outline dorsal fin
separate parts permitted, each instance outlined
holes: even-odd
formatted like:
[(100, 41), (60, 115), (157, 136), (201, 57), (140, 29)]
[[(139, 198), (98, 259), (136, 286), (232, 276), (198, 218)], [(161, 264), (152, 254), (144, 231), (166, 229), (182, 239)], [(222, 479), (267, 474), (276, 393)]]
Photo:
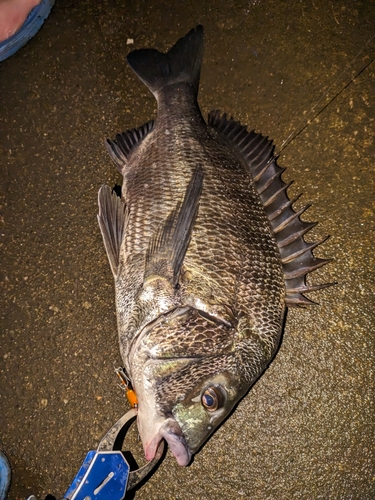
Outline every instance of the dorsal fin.
[(204, 175), (202, 167), (198, 166), (195, 170), (187, 187), (184, 198), (182, 202), (178, 202), (176, 207), (170, 214), (163, 225), (159, 228), (151, 239), (146, 257), (145, 282), (149, 276), (161, 276), (167, 279), (174, 287), (177, 285), (183, 261), (190, 242), (195, 222), (198, 212), (199, 203), (203, 185), (203, 179)]
[(103, 185), (98, 192), (99, 213), (97, 217), (111, 269), (114, 276), (116, 278), (118, 269), (120, 249), (124, 233), (126, 228), (127, 218), (126, 206), (121, 200), (121, 198), (106, 185)]
[(129, 156), (136, 146), (141, 143), (144, 138), (154, 129), (154, 120), (150, 120), (145, 124), (138, 128), (131, 129), (116, 135), (116, 139), (112, 140), (106, 139), (105, 144), (107, 150), (120, 173), (123, 173), (123, 170), (126, 166)]
[(245, 161), (254, 180), (256, 188), (264, 206), (275, 236), (280, 251), (284, 273), (286, 292), (286, 302), (287, 306), (312, 304), (312, 301), (303, 296), (304, 293), (324, 288), (333, 284), (306, 285), (306, 275), (329, 262), (331, 260), (316, 258), (311, 251), (328, 238), (315, 243), (307, 243), (303, 237), (316, 224), (302, 221), (299, 216), (306, 210), (308, 206), (299, 211), (295, 212), (292, 206), (298, 197), (290, 200), (287, 194), (287, 189), (292, 183), (287, 184), (280, 178), (285, 169), (280, 168), (277, 164), (272, 141), (265, 137), (252, 131), (248, 132), (246, 127), (218, 111), (212, 111), (208, 117), (208, 124), (216, 130), (235, 150)]

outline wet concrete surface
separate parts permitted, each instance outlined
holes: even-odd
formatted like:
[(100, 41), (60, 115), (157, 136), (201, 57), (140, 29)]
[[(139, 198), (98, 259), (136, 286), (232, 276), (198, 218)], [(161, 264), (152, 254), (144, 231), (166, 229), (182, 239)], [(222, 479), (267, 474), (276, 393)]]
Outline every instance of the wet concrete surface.
[[(0, 397), (0, 448), (9, 455), (14, 473), (9, 499), (21, 499), (32, 493), (43, 499), (48, 492), (61, 496), (67, 489), (88, 449), (95, 448), (104, 433), (128, 408), (123, 394), (117, 385), (112, 365), (119, 364), (112, 278), (96, 220), (98, 189), (102, 183), (120, 184), (120, 179), (103, 146), (103, 138), (144, 123), (156, 112), (153, 98), (127, 67), (125, 56), (130, 49), (147, 46), (166, 49), (198, 22), (205, 26), (206, 42), (199, 99), (204, 113), (218, 107), (281, 144), (332, 84), (329, 96), (316, 106), (320, 110), (374, 55), (374, 39), (365, 47), (373, 33), (375, 3), (363, 1), (281, 2), (277, 0), (210, 2), (57, 1), (44, 27), (21, 51), (0, 65), (0, 149), (3, 227), (1, 231), (2, 266)], [(304, 218), (321, 222), (310, 237), (333, 236), (316, 255), (334, 257), (334, 261), (311, 277), (310, 282), (339, 281), (337, 286), (312, 295), (321, 305), (289, 312), (281, 348), (271, 367), (186, 469), (179, 467), (169, 453), (151, 479), (134, 494), (136, 499), (374, 499), (372, 440), (373, 436), (374, 224), (374, 107), (375, 67), (373, 62), (282, 153), (278, 164), (289, 167), (283, 179), (296, 179), (291, 194), (303, 191), (303, 201), (314, 204)], [(134, 430), (125, 446), (142, 452)], [(336, 78), (365, 46), (342, 80)]]

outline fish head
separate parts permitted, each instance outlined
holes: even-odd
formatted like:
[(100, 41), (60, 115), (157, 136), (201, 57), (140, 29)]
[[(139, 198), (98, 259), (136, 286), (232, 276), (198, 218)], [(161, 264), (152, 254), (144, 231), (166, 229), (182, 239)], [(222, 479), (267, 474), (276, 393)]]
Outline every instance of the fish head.
[(147, 460), (151, 460), (154, 456), (161, 440), (165, 439), (179, 464), (185, 466), (190, 462), (191, 458), (226, 417), (249, 388), (249, 384), (245, 382), (233, 346), (235, 330), (227, 324), (205, 316), (202, 312), (192, 308), (179, 308), (148, 326), (141, 336), (133, 353), (131, 365), (133, 382), (138, 398), (138, 427)]

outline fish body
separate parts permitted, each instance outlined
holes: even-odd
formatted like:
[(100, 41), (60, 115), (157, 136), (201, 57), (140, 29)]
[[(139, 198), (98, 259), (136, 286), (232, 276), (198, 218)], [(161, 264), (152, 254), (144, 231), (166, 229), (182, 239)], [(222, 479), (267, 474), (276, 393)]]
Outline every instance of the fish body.
[(153, 93), (158, 103), (157, 118), (138, 128), (117, 135), (115, 141), (107, 141), (108, 150), (123, 177), (122, 196), (118, 197), (105, 185), (99, 192), (99, 223), (115, 280), (116, 304), (121, 355), (128, 375), (138, 398), (138, 426), (147, 459), (152, 459), (162, 438), (166, 439), (179, 464), (185, 465), (265, 370), (278, 348), (287, 305), (310, 303), (301, 293), (321, 288), (326, 285), (306, 286), (305, 275), (327, 262), (314, 257), (311, 250), (319, 243), (306, 243), (302, 237), (313, 225), (300, 220), (286, 194), (287, 185), (281, 180), (282, 169), (276, 165), (271, 141), (216, 111), (210, 113), (207, 124), (200, 113), (197, 97), (203, 48), (203, 28), (199, 26), (180, 39), (166, 55), (152, 49), (137, 50), (127, 56), (130, 66)]

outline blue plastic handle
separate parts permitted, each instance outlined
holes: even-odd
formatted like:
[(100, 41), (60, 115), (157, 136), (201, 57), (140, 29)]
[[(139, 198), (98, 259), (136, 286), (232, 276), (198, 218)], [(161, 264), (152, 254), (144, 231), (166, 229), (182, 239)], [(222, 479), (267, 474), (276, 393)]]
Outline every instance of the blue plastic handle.
[(104, 451), (100, 452), (93, 450), (88, 452), (78, 473), (64, 496), (67, 500), (121, 500), (125, 498), (129, 473), (130, 468), (121, 451)]

